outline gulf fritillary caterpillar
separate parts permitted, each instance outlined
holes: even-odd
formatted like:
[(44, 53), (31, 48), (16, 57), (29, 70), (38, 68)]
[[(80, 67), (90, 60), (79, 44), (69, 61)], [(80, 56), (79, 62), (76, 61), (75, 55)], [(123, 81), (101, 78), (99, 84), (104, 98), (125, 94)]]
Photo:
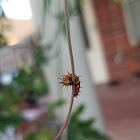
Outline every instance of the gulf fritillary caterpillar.
[[(60, 79), (63, 80), (59, 83), (64, 84), (61, 86), (69, 86), (73, 85), (72, 76), (73, 75), (69, 73), (66, 75), (61, 75), (64, 76)], [(75, 75), (75, 91), (74, 96), (77, 96), (80, 91), (80, 82), (79, 77)]]

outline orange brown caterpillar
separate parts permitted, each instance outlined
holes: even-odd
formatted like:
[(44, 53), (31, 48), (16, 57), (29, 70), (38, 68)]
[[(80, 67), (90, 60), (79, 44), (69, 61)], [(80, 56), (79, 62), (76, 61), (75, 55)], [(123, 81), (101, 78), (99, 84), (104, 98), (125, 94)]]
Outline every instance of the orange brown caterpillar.
[[(59, 83), (64, 84), (61, 86), (65, 86), (63, 85), (68, 86), (69, 86), (73, 85), (72, 76), (72, 74), (68, 73), (67, 75), (63, 75), (62, 79), (60, 80), (63, 80)], [(80, 82), (79, 77), (75, 75), (75, 91), (74, 96), (77, 96), (80, 91)]]

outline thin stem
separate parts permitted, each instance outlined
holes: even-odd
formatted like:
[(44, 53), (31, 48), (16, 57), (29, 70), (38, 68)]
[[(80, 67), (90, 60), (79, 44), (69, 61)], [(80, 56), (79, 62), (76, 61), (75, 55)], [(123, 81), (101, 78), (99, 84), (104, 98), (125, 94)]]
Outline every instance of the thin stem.
[(72, 73), (72, 79), (73, 83), (72, 88), (71, 100), (68, 113), (65, 121), (57, 136), (53, 139), (56, 140), (60, 137), (60, 136), (64, 130), (67, 124), (70, 117), (70, 116), (72, 109), (74, 99), (75, 85), (75, 78), (74, 63), (72, 50), (71, 41), (70, 33), (69, 24), (68, 14), (67, 5), (67, 0), (64, 0), (64, 8), (65, 22), (67, 36), (68, 46), (70, 58)]

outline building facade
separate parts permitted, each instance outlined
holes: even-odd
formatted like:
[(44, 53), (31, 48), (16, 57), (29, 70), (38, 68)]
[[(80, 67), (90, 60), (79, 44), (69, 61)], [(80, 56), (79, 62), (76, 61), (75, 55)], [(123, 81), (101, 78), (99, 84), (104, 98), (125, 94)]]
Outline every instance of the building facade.
[[(108, 82), (114, 80), (118, 80), (131, 77), (136, 77), (140, 75), (140, 46), (139, 42), (140, 36), (139, 37), (140, 26), (139, 21), (140, 23), (140, 17), (138, 14), (139, 9), (140, 5), (140, 1), (139, 0), (135, 0), (115, 2), (112, 0), (89, 0), (90, 6), (90, 8), (92, 4), (92, 12), (94, 13), (95, 17), (89, 17), (93, 19), (91, 20), (95, 20), (96, 24), (92, 27), (88, 27), (89, 30), (95, 32), (95, 28), (99, 28), (98, 29), (100, 36), (100, 38), (102, 50), (103, 50), (102, 55), (105, 57), (98, 57), (102, 63), (106, 65), (106, 69), (102, 70), (103, 72), (108, 74), (108, 77), (104, 74), (104, 75), (100, 74), (100, 75), (97, 73), (101, 70), (97, 70), (98, 67), (94, 67), (93, 70), (94, 75), (96, 75), (93, 79), (102, 79), (106, 77), (104, 81), (104, 82)], [(96, 45), (95, 40), (92, 44), (93, 49), (94, 53), (93, 55), (96, 55)], [(93, 65), (94, 61), (99, 61), (97, 60), (92, 60), (89, 65)], [(90, 37), (90, 40), (94, 40), (93, 37)], [(102, 81), (100, 81), (96, 83), (102, 83)], [(85, 23), (87, 20), (86, 18)], [(99, 77), (103, 76), (102, 78)], [(105, 58), (105, 60), (102, 59)], [(93, 28), (92, 30), (90, 29)]]

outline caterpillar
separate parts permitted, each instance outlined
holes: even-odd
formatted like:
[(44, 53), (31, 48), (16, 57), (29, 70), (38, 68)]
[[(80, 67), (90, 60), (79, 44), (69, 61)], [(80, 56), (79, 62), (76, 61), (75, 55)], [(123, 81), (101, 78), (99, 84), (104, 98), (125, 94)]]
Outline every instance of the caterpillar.
[[(66, 75), (62, 75), (63, 77), (59, 79), (63, 80), (59, 83), (63, 84), (62, 87), (65, 85), (65, 86), (69, 86), (73, 85), (72, 76), (73, 75), (69, 73)], [(81, 86), (80, 88), (80, 82), (79, 77), (75, 75), (75, 89), (74, 96), (77, 96), (80, 91)]]

